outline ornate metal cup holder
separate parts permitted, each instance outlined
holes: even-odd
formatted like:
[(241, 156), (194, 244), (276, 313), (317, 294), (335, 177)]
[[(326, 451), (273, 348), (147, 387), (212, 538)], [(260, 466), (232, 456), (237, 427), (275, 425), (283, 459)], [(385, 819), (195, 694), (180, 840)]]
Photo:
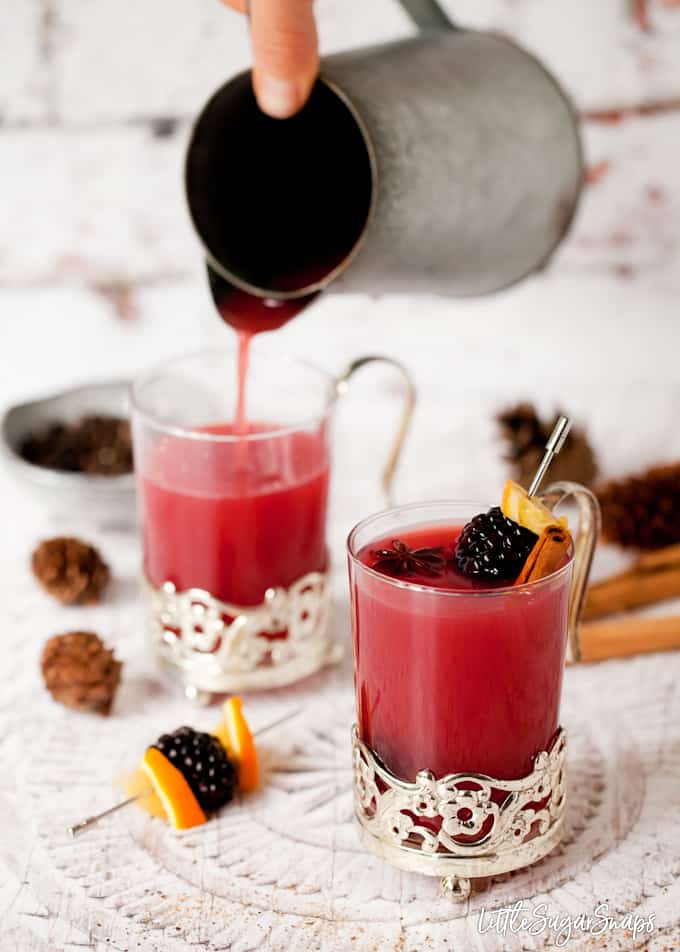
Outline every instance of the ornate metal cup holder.
[(200, 588), (180, 591), (169, 581), (158, 589), (146, 579), (149, 636), (154, 650), (161, 661), (182, 679), (188, 696), (201, 701), (213, 693), (244, 691), (280, 687), (307, 676), (340, 659), (343, 650), (331, 637), (332, 610), (329, 572), (310, 572), (288, 588), (269, 588), (261, 605), (248, 607), (226, 604)]
[(550, 752), (542, 751), (535, 757), (532, 773), (518, 780), (499, 780), (480, 774), (449, 774), (438, 780), (429, 770), (419, 771), (415, 783), (403, 781), (391, 773), (361, 740), (356, 726), (353, 731), (353, 788), (355, 812), (361, 828), (362, 840), (368, 850), (401, 869), (442, 877), (442, 887), (454, 897), (464, 899), (471, 893), (472, 879), (498, 875), (532, 864), (552, 851), (561, 839), (565, 805), (566, 735), (561, 728)]

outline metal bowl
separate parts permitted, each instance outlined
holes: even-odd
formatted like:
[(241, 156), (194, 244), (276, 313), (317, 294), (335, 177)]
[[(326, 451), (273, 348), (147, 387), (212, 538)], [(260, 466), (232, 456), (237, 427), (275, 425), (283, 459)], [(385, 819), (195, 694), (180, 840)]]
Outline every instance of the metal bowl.
[(118, 380), (79, 386), (36, 400), (14, 405), (5, 412), (0, 427), (0, 445), (7, 464), (24, 489), (31, 492), (36, 501), (55, 515), (66, 516), (70, 515), (92, 520), (99, 524), (132, 524), (135, 520), (135, 486), (133, 474), (111, 476), (59, 471), (27, 462), (20, 454), (21, 445), (28, 436), (56, 422), (74, 422), (86, 415), (97, 414), (129, 418), (129, 381)]

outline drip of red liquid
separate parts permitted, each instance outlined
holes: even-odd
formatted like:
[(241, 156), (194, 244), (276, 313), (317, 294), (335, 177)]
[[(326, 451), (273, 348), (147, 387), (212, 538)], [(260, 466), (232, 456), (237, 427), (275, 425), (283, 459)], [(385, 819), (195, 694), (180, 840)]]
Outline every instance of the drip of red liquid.
[(238, 331), (237, 399), (234, 423), (236, 432), (240, 435), (247, 433), (246, 402), (246, 385), (249, 363), (250, 346), (253, 335), (251, 331), (242, 330)]
[[(319, 292), (315, 291), (297, 298), (285, 300), (256, 296), (230, 283), (208, 266), (209, 281), (214, 301), (221, 318), (237, 331), (238, 339), (238, 385), (235, 418), (234, 423), (237, 434), (247, 433), (246, 390), (250, 348), (251, 341), (255, 334), (278, 329), (306, 308), (317, 296)], [(300, 279), (297, 283), (300, 288), (310, 284), (311, 280)]]

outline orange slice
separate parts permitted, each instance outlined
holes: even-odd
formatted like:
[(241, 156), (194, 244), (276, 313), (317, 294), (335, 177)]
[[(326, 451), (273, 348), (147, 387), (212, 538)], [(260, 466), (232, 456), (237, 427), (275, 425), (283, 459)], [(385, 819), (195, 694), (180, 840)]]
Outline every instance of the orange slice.
[(236, 763), (239, 779), (239, 789), (244, 792), (250, 792), (256, 790), (259, 785), (259, 770), (257, 754), (254, 739), (242, 711), (242, 702), (240, 697), (232, 697), (223, 704), (223, 719), (214, 734), (224, 747), (228, 755)]
[[(126, 773), (116, 778), (116, 786), (124, 792), (127, 797), (136, 797), (149, 790), (150, 784), (149, 777), (141, 768), (131, 772)], [(167, 815), (159, 798), (154, 790), (135, 801), (135, 805), (151, 815), (167, 820)]]
[(556, 517), (553, 512), (536, 498), (529, 496), (525, 489), (512, 480), (508, 480), (505, 485), (501, 504), (501, 508), (504, 515), (515, 522), (540, 536), (545, 528), (557, 526), (565, 530), (569, 529), (565, 517)]
[(185, 829), (206, 823), (206, 817), (188, 783), (182, 774), (157, 748), (149, 747), (145, 753), (141, 767), (151, 783), (171, 824), (177, 829)]

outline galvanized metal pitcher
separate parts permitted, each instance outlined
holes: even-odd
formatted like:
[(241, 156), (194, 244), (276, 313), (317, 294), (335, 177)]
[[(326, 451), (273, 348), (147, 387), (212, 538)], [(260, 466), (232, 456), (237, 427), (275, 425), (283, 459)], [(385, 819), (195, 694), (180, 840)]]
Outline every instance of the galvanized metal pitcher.
[(237, 76), (216, 92), (196, 121), (187, 156), (186, 185), (191, 215), (211, 269), (232, 285), (257, 296), (284, 300), (304, 296), (329, 286), (336, 291), (431, 293), (457, 296), (478, 295), (504, 288), (544, 265), (564, 235), (577, 205), (583, 177), (582, 157), (575, 112), (557, 82), (535, 58), (504, 37), (457, 29), (433, 0), (401, 0), (419, 30), (409, 39), (327, 57), (307, 107), (297, 116), (284, 121), (267, 118), (256, 106), (248, 72)]

